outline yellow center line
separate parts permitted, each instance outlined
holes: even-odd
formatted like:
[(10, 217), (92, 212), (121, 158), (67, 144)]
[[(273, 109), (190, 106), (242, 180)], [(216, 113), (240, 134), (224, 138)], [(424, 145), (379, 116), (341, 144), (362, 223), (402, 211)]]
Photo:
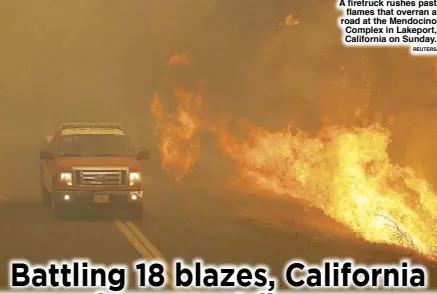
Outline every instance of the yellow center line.
[(135, 224), (130, 221), (116, 221), (115, 224), (119, 230), (127, 239), (133, 246), (142, 257), (147, 260), (158, 260), (166, 264), (168, 280), (169, 285), (172, 286), (172, 273), (171, 266), (166, 260), (156, 247), (149, 241)]
[(130, 221), (124, 221), (124, 223), (138, 239), (149, 251), (151, 255), (154, 259), (162, 260), (164, 263), (165, 259), (163, 256), (155, 246), (147, 239), (136, 225)]

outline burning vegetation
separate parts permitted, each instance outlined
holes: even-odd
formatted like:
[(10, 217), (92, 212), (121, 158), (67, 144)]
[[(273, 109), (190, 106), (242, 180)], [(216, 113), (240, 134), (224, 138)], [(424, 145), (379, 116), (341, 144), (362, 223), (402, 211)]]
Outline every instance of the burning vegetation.
[(291, 126), (282, 132), (270, 132), (261, 128), (253, 128), (246, 139), (238, 140), (225, 131), (221, 133), (221, 143), (226, 152), (233, 160), (242, 177), (255, 186), (279, 194), (299, 198), (309, 205), (319, 208), (329, 216), (346, 225), (369, 241), (399, 245), (436, 257), (435, 247), (437, 239), (432, 228), (437, 225), (437, 198), (426, 181), (417, 177), (412, 169), (391, 163), (387, 151), (390, 133), (386, 130), (376, 125), (364, 128), (353, 128), (331, 127), (323, 129), (316, 138), (299, 131), (293, 131)]
[[(359, 124), (355, 127), (345, 127), (333, 125), (324, 126), (316, 137), (289, 126), (281, 131), (273, 132), (261, 127), (252, 126), (244, 131), (245, 137), (235, 135), (221, 122), (214, 130), (224, 154), (231, 158), (238, 173), (251, 186), (278, 194), (297, 198), (309, 205), (318, 208), (330, 217), (346, 225), (352, 230), (371, 242), (399, 245), (432, 257), (437, 257), (435, 247), (437, 239), (432, 229), (437, 225), (437, 196), (433, 192), (429, 183), (417, 176), (411, 168), (401, 166), (391, 162), (387, 151), (390, 141), (390, 131), (378, 125), (367, 125)], [(180, 88), (171, 87), (172, 92), (178, 104), (175, 114), (170, 114), (165, 111), (158, 97), (153, 100), (152, 110), (157, 119), (160, 133), (160, 146), (163, 168), (172, 172), (179, 182), (192, 168), (199, 155), (200, 142), (195, 137), (205, 123), (200, 118), (200, 108), (202, 104), (202, 92), (189, 93)], [(210, 125), (203, 130), (212, 130)], [(188, 66), (186, 61), (181, 63)]]
[[(198, 92), (193, 93), (184, 85), (177, 81), (167, 80), (170, 94), (178, 106), (175, 112), (168, 111), (158, 95), (156, 94), (152, 101), (151, 109), (157, 121), (157, 130), (159, 138), (159, 148), (161, 155), (162, 168), (172, 173), (177, 181), (179, 181), (190, 172), (199, 155), (200, 147), (200, 141), (195, 137), (202, 125), (201, 120), (199, 116), (203, 101), (200, 87), (196, 89)], [(183, 69), (191, 65), (186, 55), (175, 55), (168, 61), (167, 66), (171, 69), (175, 67)]]

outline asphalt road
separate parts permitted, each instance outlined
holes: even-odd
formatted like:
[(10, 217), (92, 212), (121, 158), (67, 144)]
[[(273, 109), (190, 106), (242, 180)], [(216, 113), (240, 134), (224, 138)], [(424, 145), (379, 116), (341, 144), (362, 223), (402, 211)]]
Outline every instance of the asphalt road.
[(23, 203), (3, 202), (0, 206), (0, 265), (0, 286), (5, 289), (8, 285), (7, 262), (13, 258), (27, 259), (33, 263), (45, 263), (50, 259), (88, 258), (97, 263), (130, 263), (140, 258), (164, 257), (168, 262), (177, 257), (190, 260), (199, 256), (209, 263), (225, 263), (268, 264), (275, 275), (280, 276), (284, 263), (293, 258), (300, 258), (318, 264), (323, 257), (352, 257), (362, 263), (395, 263), (402, 257), (410, 256), (415, 261), (425, 263), (431, 274), (431, 287), (437, 287), (437, 266), (403, 250), (384, 245), (368, 244), (342, 226), (327, 218), (319, 212), (307, 209), (292, 200), (217, 187), (188, 184), (146, 184), (145, 218), (141, 221), (133, 223), (120, 217), (86, 215), (83, 219), (76, 219), (57, 221), (51, 219), (49, 209), (35, 202)]

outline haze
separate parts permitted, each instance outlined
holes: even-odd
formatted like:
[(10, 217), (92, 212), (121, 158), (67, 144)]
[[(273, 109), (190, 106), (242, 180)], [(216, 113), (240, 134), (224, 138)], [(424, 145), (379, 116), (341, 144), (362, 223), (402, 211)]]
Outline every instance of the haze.
[[(66, 1), (0, 0), (0, 26), (1, 48), (0, 60), (1, 136), (1, 183), (12, 188), (0, 197), (14, 198), (26, 197), (38, 190), (38, 154), (41, 135), (52, 133), (54, 124), (69, 121), (119, 121), (125, 123), (137, 145), (155, 146), (153, 134), (155, 123), (149, 107), (154, 92), (162, 92), (166, 61), (172, 54), (182, 52), (189, 56), (207, 87), (205, 99), (211, 116), (227, 115), (248, 119), (254, 123), (276, 130), (291, 120), (297, 127), (314, 133), (328, 121), (324, 116), (330, 117), (330, 124), (356, 124), (355, 112), (360, 107), (368, 122), (379, 122), (395, 131), (391, 152), (395, 160), (409, 164), (434, 183), (435, 165), (426, 160), (435, 154), (436, 115), (435, 59), (410, 57), (406, 49), (343, 49), (336, 23), (337, 12), (332, 1), (306, 0), (257, 1), (255, 6), (251, 0), (217, 1), (208, 0), (120, 1), (86, 0)], [(299, 17), (299, 24), (290, 26), (280, 25), (289, 14)], [(19, 187), (23, 177), (32, 181), (23, 188)]]

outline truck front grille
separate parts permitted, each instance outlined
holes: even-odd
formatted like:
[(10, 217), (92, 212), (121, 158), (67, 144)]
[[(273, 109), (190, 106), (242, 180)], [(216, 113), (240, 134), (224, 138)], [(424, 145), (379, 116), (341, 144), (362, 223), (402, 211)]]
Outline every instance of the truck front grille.
[(73, 168), (73, 185), (78, 186), (128, 186), (128, 170), (120, 168)]

